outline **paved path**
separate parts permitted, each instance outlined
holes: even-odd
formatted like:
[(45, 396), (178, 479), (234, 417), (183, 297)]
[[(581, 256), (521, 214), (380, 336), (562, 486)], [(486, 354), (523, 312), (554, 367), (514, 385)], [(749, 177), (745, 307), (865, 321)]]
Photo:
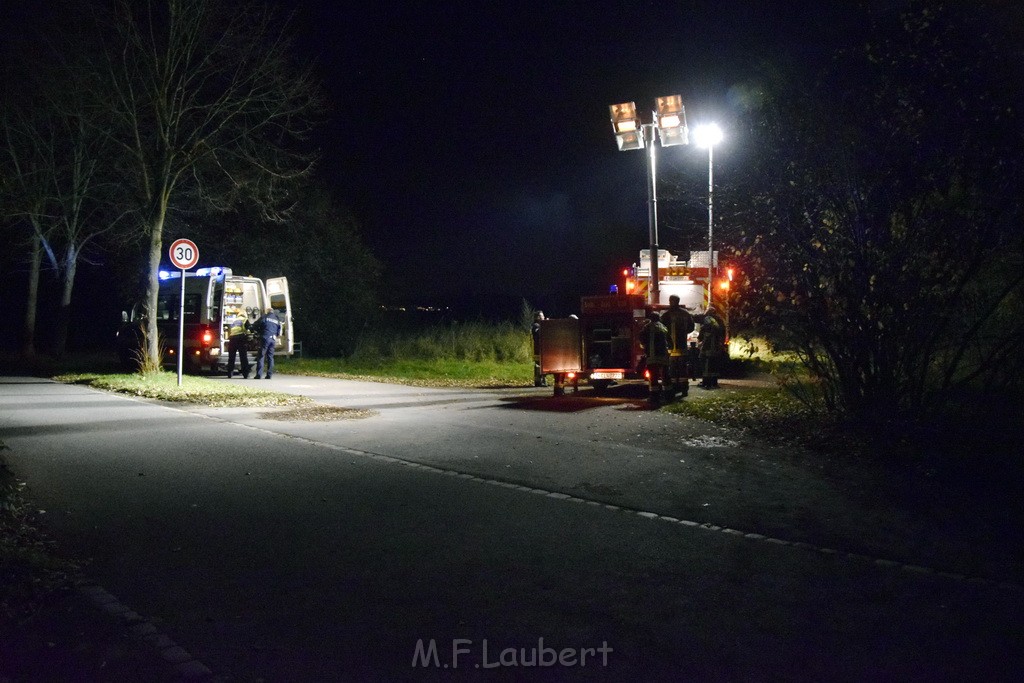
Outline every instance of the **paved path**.
[[(741, 495), (712, 488), (715, 445), (738, 438), (650, 412), (630, 400), (516, 398), (511, 392), (443, 391), (277, 375), (273, 387), (304, 392), (326, 403), (377, 410), (373, 418), (325, 423), (281, 422), (267, 409), (184, 409), (38, 380), (0, 378), (0, 437), (62, 545), (95, 558), (87, 573), (112, 595), (225, 680), (429, 680), (457, 675), (518, 680), (529, 676), (567, 680), (817, 680), (1013, 678), (1020, 669), (1024, 599), (1017, 588), (929, 571), (774, 535), (740, 505)], [(782, 465), (751, 468), (751, 483), (795, 481)], [(758, 445), (735, 442), (729, 456), (757, 459)], [(553, 649), (564, 659), (553, 666), (528, 666), (535, 653), (546, 663)], [(824, 481), (810, 501), (831, 494)]]

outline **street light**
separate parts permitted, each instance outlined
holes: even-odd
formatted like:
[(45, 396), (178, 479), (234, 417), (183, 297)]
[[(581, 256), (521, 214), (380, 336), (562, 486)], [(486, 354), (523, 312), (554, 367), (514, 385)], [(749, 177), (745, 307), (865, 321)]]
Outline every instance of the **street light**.
[(657, 202), (656, 191), (656, 158), (654, 141), (657, 136), (663, 147), (688, 143), (688, 129), (686, 125), (685, 112), (679, 95), (656, 98), (656, 111), (652, 112), (653, 123), (643, 124), (637, 116), (635, 102), (629, 102), (610, 105), (611, 120), (619, 151), (648, 148), (648, 162), (647, 172), (649, 223), (649, 236), (651, 257), (649, 299), (652, 304), (660, 303), (658, 268)]
[(712, 123), (697, 126), (694, 131), (695, 143), (700, 147), (708, 148), (708, 238), (709, 242), (708, 259), (708, 298), (707, 303), (710, 307), (712, 300), (712, 283), (714, 271), (713, 234), (713, 147), (723, 139), (723, 133), (717, 125)]

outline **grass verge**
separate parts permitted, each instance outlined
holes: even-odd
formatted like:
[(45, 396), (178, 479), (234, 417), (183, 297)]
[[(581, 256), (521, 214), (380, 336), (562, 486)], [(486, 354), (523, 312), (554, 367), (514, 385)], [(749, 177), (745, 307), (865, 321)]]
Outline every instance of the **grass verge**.
[(183, 375), (181, 387), (177, 386), (177, 373), (158, 372), (143, 374), (113, 374), (81, 373), (57, 375), (52, 379), (65, 383), (86, 385), (94, 388), (141, 397), (181, 403), (195, 403), (213, 407), (263, 407), (302, 405), (313, 402), (306, 397), (274, 392), (245, 385), (232, 384), (199, 376)]
[(695, 401), (681, 401), (666, 406), (663, 411), (697, 418), (725, 426), (742, 429), (753, 435), (777, 444), (790, 443), (813, 447), (823, 446), (832, 438), (838, 425), (821, 407), (813, 406), (799, 400), (783, 387), (773, 387), (734, 391), (724, 391), (705, 396)]
[(479, 360), (427, 359), (420, 360), (388, 359), (365, 361), (332, 358), (326, 359), (302, 359), (278, 360), (278, 368), (281, 372), (323, 377), (397, 383), (417, 386), (479, 388), (518, 387), (532, 386), (532, 364), (527, 362)]

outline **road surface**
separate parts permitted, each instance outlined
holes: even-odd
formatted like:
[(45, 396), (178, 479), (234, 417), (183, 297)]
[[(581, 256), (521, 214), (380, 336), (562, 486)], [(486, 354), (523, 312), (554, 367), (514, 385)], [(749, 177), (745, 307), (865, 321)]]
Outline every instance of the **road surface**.
[[(280, 681), (493, 679), (622, 680), (892, 680), (1015, 679), (1023, 662), (1024, 596), (1019, 587), (899, 556), (899, 549), (864, 547), (854, 523), (829, 524), (849, 502), (833, 483), (801, 475), (770, 449), (730, 432), (646, 409), (641, 400), (571, 396), (555, 399), (537, 391), (456, 391), (276, 375), (271, 388), (307, 394), (324, 403), (373, 411), (368, 418), (322, 422), (279, 420), (280, 410), (184, 408), (30, 378), (0, 378), (0, 433), (11, 467), (29, 483), (31, 495), (62, 547), (91, 558), (88, 576), (221, 679)], [(740, 479), (715, 477), (727, 458), (750, 462)], [(742, 488), (762, 491), (755, 506)], [(763, 504), (770, 489), (780, 505)]]

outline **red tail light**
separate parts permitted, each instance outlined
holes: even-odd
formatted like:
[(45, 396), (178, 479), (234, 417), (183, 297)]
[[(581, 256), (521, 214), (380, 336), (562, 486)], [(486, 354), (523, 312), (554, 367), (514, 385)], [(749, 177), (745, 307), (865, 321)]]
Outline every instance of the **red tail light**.
[(213, 333), (209, 330), (205, 330), (202, 335), (202, 341), (203, 345), (211, 345), (213, 338)]

